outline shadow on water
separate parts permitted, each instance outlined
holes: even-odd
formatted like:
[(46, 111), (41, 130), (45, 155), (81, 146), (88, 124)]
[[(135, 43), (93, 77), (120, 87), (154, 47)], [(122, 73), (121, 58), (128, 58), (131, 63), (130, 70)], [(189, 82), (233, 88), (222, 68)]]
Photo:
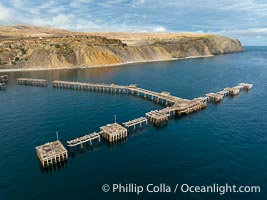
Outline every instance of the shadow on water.
[(68, 160), (64, 160), (66, 161), (61, 161), (61, 162), (50, 165), (46, 167), (43, 167), (40, 163), (40, 170), (41, 170), (43, 174), (47, 174), (55, 172), (55, 171), (62, 170), (67, 167), (69, 163), (68, 164)]
[(89, 152), (92, 152), (96, 150), (96, 148), (100, 148), (104, 146), (104, 145), (108, 147), (109, 148), (116, 148), (126, 144), (128, 138), (130, 137), (134, 137), (142, 134), (146, 132), (147, 129), (151, 126), (151, 127), (162, 128), (168, 125), (166, 124), (162, 124), (161, 126), (157, 126), (149, 125), (143, 127), (139, 127), (139, 126), (135, 129), (132, 128), (128, 129), (128, 136), (119, 140), (112, 142), (110, 142), (102, 138), (101, 141), (102, 142), (94, 141), (93, 141), (91, 145), (89, 142), (85, 143), (81, 146), (82, 145), (78, 145), (75, 147), (68, 147), (68, 150), (70, 157), (74, 159), (74, 157), (75, 159), (78, 155), (79, 157), (85, 155)]
[(89, 142), (85, 143), (81, 146), (82, 145), (78, 145), (75, 147), (68, 147), (68, 151), (71, 158), (75, 159), (77, 155), (81, 155), (86, 154), (89, 152), (95, 151), (93, 150), (101, 145), (102, 144), (96, 141), (93, 141), (91, 146)]
[(90, 143), (84, 143), (82, 149), (81, 146), (73, 147), (69, 147), (68, 149), (70, 157), (74, 159), (78, 156), (82, 156), (88, 153), (88, 152), (92, 152), (97, 148), (103, 146), (101, 145), (106, 145), (110, 148), (113, 148), (121, 146), (126, 144), (127, 137), (113, 142), (108, 142), (110, 141), (103, 140), (99, 143), (100, 142), (93, 142), (91, 146)]
[(113, 148), (121, 146), (126, 144), (127, 140), (127, 136), (126, 138), (123, 138), (119, 140), (112, 142), (108, 142), (110, 141), (104, 140), (103, 143), (106, 144), (109, 148)]
[(167, 127), (168, 125), (168, 121), (166, 121), (166, 122), (158, 124), (150, 124), (149, 127), (154, 128), (157, 130), (160, 130)]

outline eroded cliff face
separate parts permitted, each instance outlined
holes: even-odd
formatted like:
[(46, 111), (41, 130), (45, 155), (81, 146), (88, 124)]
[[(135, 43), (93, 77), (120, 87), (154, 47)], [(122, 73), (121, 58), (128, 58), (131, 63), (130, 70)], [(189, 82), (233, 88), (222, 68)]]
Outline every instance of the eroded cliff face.
[(167, 60), (195, 56), (206, 56), (244, 51), (238, 40), (216, 35), (207, 35), (187, 36), (179, 35), (167, 38), (155, 37), (138, 40), (138, 42), (126, 40), (122, 38), (113, 38), (88, 35), (84, 35), (70, 35), (39, 38), (34, 38), (6, 39), (0, 41), (0, 69), (30, 69), (63, 68), (83, 67), (81, 66), (89, 67), (128, 63), (131, 62), (141, 62)]

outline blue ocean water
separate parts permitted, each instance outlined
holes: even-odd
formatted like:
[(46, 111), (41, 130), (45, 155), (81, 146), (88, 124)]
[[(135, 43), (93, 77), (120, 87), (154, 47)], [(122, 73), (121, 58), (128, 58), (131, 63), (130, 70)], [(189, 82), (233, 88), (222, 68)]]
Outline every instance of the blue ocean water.
[[(5, 91), (0, 91), (0, 161), (0, 200), (14, 200), (21, 199), (25, 200), (92, 199), (196, 199), (243, 199), (267, 199), (267, 87), (267, 47), (246, 47), (246, 51), (242, 53), (215, 56), (211, 58), (190, 59), (177, 61), (127, 65), (122, 66), (92, 69), (82, 69), (8, 73), (10, 81)], [(19, 77), (44, 78), (50, 80), (66, 80), (86, 82), (126, 84), (135, 83), (144, 88), (157, 91), (169, 91), (174, 95), (189, 99), (202, 96), (209, 92), (215, 92), (229, 86), (234, 86), (241, 82), (253, 83), (254, 87), (251, 92), (243, 92), (234, 98), (226, 97), (221, 104), (209, 104), (207, 108), (203, 110), (182, 118), (170, 120), (168, 125), (160, 128), (148, 127), (131, 134), (124, 143), (112, 146), (104, 143), (95, 144), (93, 149), (89, 149), (76, 153), (74, 157), (70, 157), (68, 164), (63, 168), (47, 172), (43, 171), (40, 167), (34, 147), (56, 139), (55, 131), (59, 132), (60, 139), (65, 145), (67, 140), (99, 130), (100, 126), (114, 121), (114, 114), (120, 123), (142, 116), (148, 111), (161, 108), (162, 106), (134, 96), (107, 94), (53, 89), (52, 87), (42, 88), (18, 86), (14, 80)], [(131, 183), (145, 186), (149, 183), (156, 184), (165, 183), (172, 186), (176, 184), (205, 185), (219, 184), (248, 185), (258, 185), (262, 188), (260, 193), (229, 193), (222, 195), (215, 193), (144, 193), (138, 196), (134, 193), (105, 193), (101, 191), (102, 184)]]

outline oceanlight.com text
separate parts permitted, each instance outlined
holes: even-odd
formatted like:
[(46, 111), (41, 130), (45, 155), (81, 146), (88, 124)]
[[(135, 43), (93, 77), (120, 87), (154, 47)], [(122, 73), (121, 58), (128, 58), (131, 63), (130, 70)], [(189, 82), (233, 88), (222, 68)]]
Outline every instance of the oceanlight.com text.
[(155, 184), (140, 185), (135, 183), (129, 183), (125, 184), (119, 183), (116, 183), (112, 184), (106, 184), (102, 185), (102, 191), (104, 192), (121, 193), (134, 193), (138, 195), (139, 195), (145, 192), (150, 193), (175, 193), (173, 194), (182, 193), (216, 193), (220, 195), (223, 195), (227, 193), (260, 193), (261, 189), (260, 186), (242, 186), (232, 185), (227, 183), (225, 184), (218, 184), (214, 183), (210, 185), (198, 185), (182, 184), (170, 185), (165, 183)]

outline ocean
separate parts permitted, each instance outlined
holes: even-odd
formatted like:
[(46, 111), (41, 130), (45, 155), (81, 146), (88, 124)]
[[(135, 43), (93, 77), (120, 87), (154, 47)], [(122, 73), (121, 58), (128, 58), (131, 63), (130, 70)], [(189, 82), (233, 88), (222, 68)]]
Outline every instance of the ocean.
[[(245, 47), (246, 52), (216, 56), (208, 58), (189, 59), (174, 61), (123, 65), (112, 67), (89, 69), (78, 69), (26, 72), (17, 72), (3, 73), (9, 75), (9, 82), (5, 91), (0, 91), (0, 122), (1, 126), (0, 137), (0, 200), (17, 200), (100, 199), (205, 199), (212, 200), (217, 199), (260, 200), (267, 199), (267, 86), (267, 47)], [(66, 147), (66, 141), (99, 130), (99, 127), (113, 122), (116, 114), (118, 124), (145, 115), (147, 111), (163, 108), (163, 106), (136, 96), (52, 89), (51, 84), (52, 80), (65, 80), (98, 83), (112, 83), (124, 85), (135, 84), (143, 88), (160, 92), (168, 91), (173, 95), (183, 98), (190, 99), (202, 96), (209, 92), (215, 92), (229, 86), (234, 86), (242, 82), (252, 83), (255, 87), (249, 92), (244, 91), (234, 98), (228, 96), (219, 104), (210, 103), (206, 109), (183, 117), (170, 120), (168, 124), (162, 127), (147, 127), (130, 134), (124, 142), (114, 145), (110, 145), (104, 142), (94, 144), (92, 148), (87, 148), (72, 155), (64, 168), (43, 171), (36, 156), (35, 147), (50, 141), (56, 140), (56, 131), (61, 141)], [(178, 188), (184, 184), (192, 186), (205, 186), (214, 185), (260, 186), (260, 193), (236, 193), (230, 192), (223, 194), (216, 192), (182, 192), (179, 188), (174, 195), (173, 189), (178, 183)], [(172, 188), (172, 192), (156, 192), (152, 193), (145, 191), (137, 195), (137, 192), (102, 191), (102, 185), (107, 184), (112, 188), (114, 184), (141, 186), (145, 188), (149, 183), (158, 186), (164, 183)], [(49, 87), (45, 88), (22, 86), (17, 85), (16, 79), (20, 77), (44, 78), (50, 82)]]

